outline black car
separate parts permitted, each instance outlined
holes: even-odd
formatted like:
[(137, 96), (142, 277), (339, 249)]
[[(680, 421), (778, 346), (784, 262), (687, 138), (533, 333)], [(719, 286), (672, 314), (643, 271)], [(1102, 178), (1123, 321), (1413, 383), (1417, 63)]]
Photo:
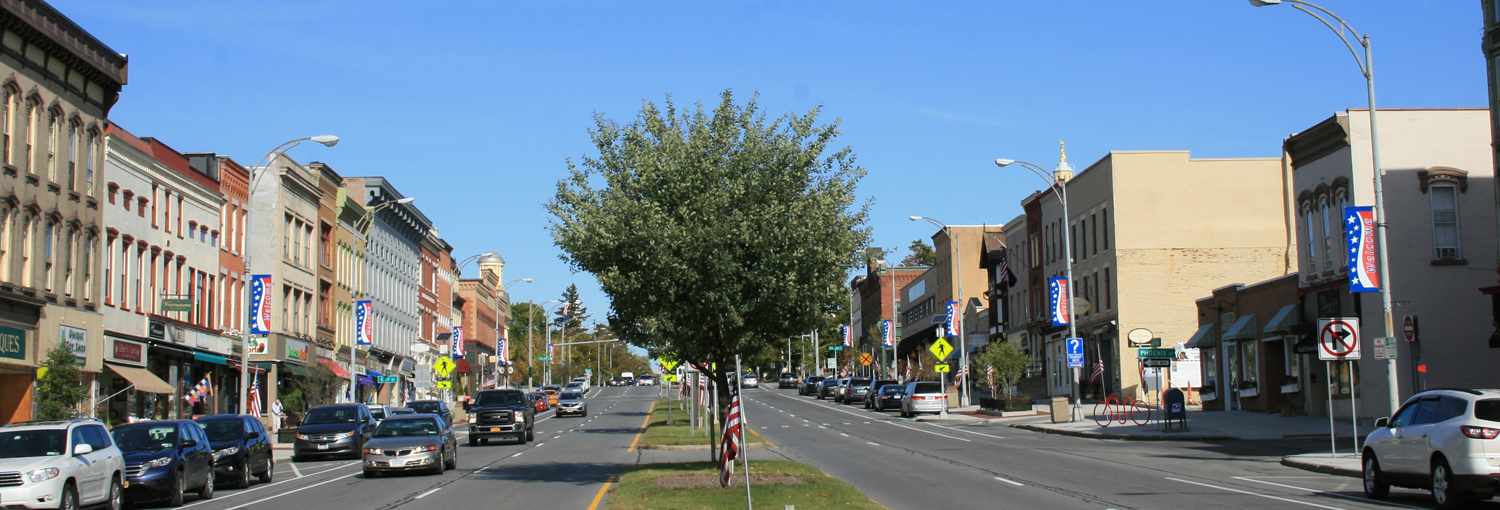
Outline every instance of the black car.
[(412, 409), (418, 414), (434, 414), (443, 418), (451, 426), (453, 422), (453, 416), (451, 410), (445, 402), (440, 400), (423, 400), (408, 402), (407, 407)]
[(778, 384), (778, 389), (798, 388), (800, 385), (795, 374), (787, 372), (789, 373), (780, 373)]
[(487, 444), (490, 438), (510, 440), (522, 444), (534, 440), (535, 404), (523, 391), (512, 389), (482, 391), (475, 395), (471, 411), (468, 440), (470, 446), (476, 446), (482, 443)]
[(821, 382), (826, 378), (823, 376), (815, 376), (808, 376), (801, 386), (799, 388), (799, 395), (807, 395), (816, 394)]
[(883, 412), (889, 409), (900, 409), (905, 392), (905, 385), (899, 384), (886, 384), (878, 388), (877, 391), (871, 393), (877, 395), (873, 409), (879, 412)]
[(293, 461), (306, 460), (313, 456), (346, 455), (356, 458), (361, 457), (363, 445), (373, 434), (377, 426), (376, 421), (363, 404), (337, 404), (315, 407), (307, 413), (297, 431), (297, 437), (293, 447)]
[(835, 378), (828, 378), (821, 381), (815, 394), (820, 401), (826, 398), (835, 398), (837, 395), (837, 391), (842, 380)]
[(617, 376), (607, 381), (606, 386), (626, 386), (630, 385), (633, 381), (629, 379), (622, 377)]
[(211, 442), (203, 430), (192, 420), (162, 420), (123, 425), (112, 430), (111, 435), (124, 456), (127, 487), (124, 498), (130, 503), (166, 499), (171, 506), (182, 506), (185, 492), (196, 488), (199, 499), (212, 499), (214, 492), (215, 470)]
[(249, 487), (251, 476), (257, 476), (262, 483), (271, 483), (274, 465), (271, 442), (264, 427), (258, 419), (249, 415), (219, 414), (194, 419), (207, 435), (213, 452), (216, 476), (221, 482), (232, 482), (233, 487), (241, 489)]
[(875, 404), (879, 397), (879, 391), (882, 386), (899, 383), (895, 380), (875, 380), (868, 386), (869, 390), (864, 395), (864, 407), (867, 409), (873, 409)]

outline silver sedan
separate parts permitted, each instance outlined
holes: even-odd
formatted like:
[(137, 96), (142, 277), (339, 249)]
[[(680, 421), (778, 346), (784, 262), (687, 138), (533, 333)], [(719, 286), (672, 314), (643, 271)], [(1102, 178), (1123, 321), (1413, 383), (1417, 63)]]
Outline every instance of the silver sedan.
[(410, 471), (427, 471), (434, 474), (441, 474), (447, 469), (455, 469), (457, 465), (458, 448), (455, 433), (445, 420), (430, 414), (395, 415), (383, 421), (373, 437), (365, 445), (363, 452), (363, 468), (365, 477), (374, 478), (385, 472)]

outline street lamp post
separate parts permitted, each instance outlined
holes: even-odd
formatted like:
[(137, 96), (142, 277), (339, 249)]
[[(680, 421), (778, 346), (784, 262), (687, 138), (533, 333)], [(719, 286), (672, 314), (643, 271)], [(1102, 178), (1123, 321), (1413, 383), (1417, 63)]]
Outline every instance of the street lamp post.
[[(538, 359), (534, 355), (534, 343), (532, 337), (532, 333), (534, 329), (534, 315), (536, 304), (529, 302), (530, 306), (528, 308), (528, 327), (527, 331), (528, 351), (528, 387), (537, 388), (533, 381), (534, 365)], [(554, 300), (543, 303), (543, 305), (556, 303), (560, 300)]]
[[(1385, 217), (1383, 186), (1384, 169), (1381, 165), (1371, 51), (1371, 37), (1367, 34), (1360, 36), (1356, 30), (1334, 13), (1318, 5), (1301, 0), (1249, 0), (1252, 5), (1258, 7), (1285, 3), (1312, 16), (1333, 30), (1351, 52), (1366, 82), (1370, 121), (1370, 137), (1373, 171), (1373, 187), (1375, 202), (1375, 221), (1377, 232), (1379, 275), (1379, 289), (1383, 309), (1385, 338), (1394, 337), (1393, 308), (1390, 287), (1391, 276), (1389, 270), (1387, 251), (1387, 223)], [(1401, 403), (1399, 396), (1398, 373), (1395, 360), (1390, 358), (1387, 362), (1387, 377), (1390, 412), (1394, 413)], [(1363, 59), (1350, 41), (1351, 35), (1363, 50)], [(1319, 11), (1336, 21), (1336, 25), (1309, 8)]]
[[(530, 283), (534, 280), (530, 278), (519, 278), (501, 285), (500, 292), (508, 294), (508, 288), (512, 285), (518, 282)], [(500, 369), (499, 360), (500, 351), (495, 353), (496, 359), (495, 369), (497, 373)], [(498, 320), (496, 326), (496, 338), (500, 338), (501, 329)], [(507, 372), (506, 382), (506, 386), (509, 387), (509, 372)], [(508, 350), (510, 344), (507, 340), (503, 349)], [(513, 362), (507, 361), (507, 365), (513, 365)], [(501, 349), (497, 342), (496, 348)], [(508, 336), (508, 330), (504, 332)]]
[[(957, 280), (957, 292), (955, 302), (959, 303), (959, 311), (962, 310), (964, 297), (963, 288), (962, 260), (961, 256), (962, 250), (958, 243), (957, 233), (946, 224), (936, 219), (919, 216), (909, 216), (910, 221), (924, 220), (935, 225), (946, 232), (953, 251), (958, 274), (955, 279)], [(959, 339), (960, 371), (968, 367), (966, 342), (963, 331), (952, 332)], [(964, 382), (959, 385), (959, 403), (960, 407), (969, 405), (969, 398), (967, 388), (968, 377), (964, 377)]]
[[(1065, 226), (1070, 218), (1066, 192), (1066, 184), (1074, 171), (1067, 162), (1064, 154), (1058, 166), (1050, 177), (1042, 168), (1029, 162), (1006, 159), (995, 159), (995, 164), (1002, 168), (1012, 164), (1018, 164), (1036, 174), (1049, 184), (1058, 194), (1062, 206)], [(1068, 284), (1068, 293), (1060, 297), (1068, 299), (1068, 338), (1077, 338), (1076, 317), (1072, 295), (1074, 291), (1073, 268), (1074, 263), (1070, 237), (1063, 232), (1063, 251), (1066, 258), (1066, 277)], [(1070, 421), (1076, 421), (1079, 392), (1079, 367), (1072, 367), (1071, 402), (1073, 409), (1070, 413)]]
[[(250, 183), (248, 194), (253, 195), (259, 181), (269, 171), (275, 155), (292, 149), (304, 141), (312, 141), (331, 148), (341, 140), (334, 135), (318, 135), (284, 142), (269, 152), (252, 168), (252, 172), (259, 169)], [(250, 310), (246, 309), (246, 313), (241, 336), (241, 346), (242, 350), (239, 399), (239, 414), (248, 414), (249, 373), (248, 368), (250, 350), (249, 345), (250, 329)], [(252, 267), (253, 259), (247, 253), (245, 257), (245, 274), (253, 274)], [(250, 225), (250, 215), (253, 211), (254, 207), (246, 207), (245, 225)], [(248, 306), (253, 285), (246, 288), (246, 299), (244, 303)]]

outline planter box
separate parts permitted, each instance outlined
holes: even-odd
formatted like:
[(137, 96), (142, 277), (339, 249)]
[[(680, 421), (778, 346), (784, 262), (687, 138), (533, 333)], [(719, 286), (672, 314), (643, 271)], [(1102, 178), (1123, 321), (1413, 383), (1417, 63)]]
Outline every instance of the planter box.
[(1020, 399), (1010, 400), (1008, 404), (1006, 399), (983, 398), (979, 398), (978, 403), (981, 408), (996, 411), (1027, 411), (1033, 409), (1033, 403), (1029, 400), (1022, 400)]
[(1287, 385), (1281, 385), (1281, 393), (1295, 393), (1300, 391), (1300, 383), (1295, 383)]

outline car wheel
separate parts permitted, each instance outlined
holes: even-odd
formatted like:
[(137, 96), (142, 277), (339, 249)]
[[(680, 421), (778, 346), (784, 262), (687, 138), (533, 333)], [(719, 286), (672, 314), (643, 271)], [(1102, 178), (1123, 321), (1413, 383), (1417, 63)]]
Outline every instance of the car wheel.
[(447, 467), (449, 469), (457, 469), (458, 457), (458, 450), (456, 447), (449, 462), (448, 460)]
[(178, 470), (175, 475), (170, 489), (168, 505), (174, 507), (178, 507), (183, 506), (186, 481), (186, 476), (184, 471)]
[(249, 461), (247, 457), (240, 465), (237, 470), (239, 474), (238, 478), (233, 487), (237, 489), (244, 489), (249, 487), (251, 483), (250, 478), (250, 472)]
[(211, 464), (207, 469), (204, 485), (199, 489), (198, 496), (199, 500), (211, 500), (214, 496), (214, 488), (216, 473), (215, 469)]
[(274, 461), (268, 457), (266, 461), (266, 466), (264, 471), (259, 476), (259, 481), (263, 484), (267, 484), (271, 483), (273, 479)]
[(119, 476), (112, 476), (107, 508), (110, 510), (123, 510), (123, 491)]
[(468, 439), (469, 446), (474, 447), (479, 445), (480, 439), (476, 437), (471, 435)]
[(527, 429), (526, 434), (526, 440), (531, 441), (535, 440), (534, 426)]
[(435, 463), (433, 470), (433, 474), (441, 475), (445, 472), (446, 462), (444, 459), (446, 459), (445, 450), (440, 450), (439, 462)]
[(1389, 495), (1390, 487), (1386, 480), (1372, 451), (1367, 451), (1364, 456), (1363, 479), (1363, 485), (1365, 494), (1368, 498), (1380, 500), (1386, 499)]
[(367, 479), (378, 478), (379, 476), (379, 472), (370, 470), (363, 470), (364, 477)]
[(63, 493), (58, 508), (61, 510), (76, 510), (79, 508), (78, 501), (78, 496), (75, 487), (70, 483), (64, 487)]
[(1453, 486), (1451, 469), (1445, 459), (1439, 458), (1433, 464), (1431, 471), (1431, 493), (1436, 508), (1443, 509), (1460, 508), (1463, 504), (1463, 495), (1457, 492)]

